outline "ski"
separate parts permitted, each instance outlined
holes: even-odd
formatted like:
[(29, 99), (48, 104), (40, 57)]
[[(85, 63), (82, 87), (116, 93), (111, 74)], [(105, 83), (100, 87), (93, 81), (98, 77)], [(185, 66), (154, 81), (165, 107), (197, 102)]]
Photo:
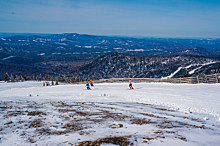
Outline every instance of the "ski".
[(128, 88), (125, 90), (133, 90), (135, 88)]

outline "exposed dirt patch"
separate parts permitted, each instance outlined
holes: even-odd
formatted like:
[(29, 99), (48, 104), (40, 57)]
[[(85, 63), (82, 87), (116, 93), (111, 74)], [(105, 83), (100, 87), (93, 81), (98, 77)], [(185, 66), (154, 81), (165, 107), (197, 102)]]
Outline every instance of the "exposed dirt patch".
[(103, 143), (107, 143), (116, 144), (122, 146), (126, 146), (133, 145), (133, 144), (129, 142), (127, 138), (123, 137), (111, 137), (109, 138), (104, 138), (99, 140), (93, 141), (89, 141), (79, 142), (81, 143), (77, 146), (98, 146)]

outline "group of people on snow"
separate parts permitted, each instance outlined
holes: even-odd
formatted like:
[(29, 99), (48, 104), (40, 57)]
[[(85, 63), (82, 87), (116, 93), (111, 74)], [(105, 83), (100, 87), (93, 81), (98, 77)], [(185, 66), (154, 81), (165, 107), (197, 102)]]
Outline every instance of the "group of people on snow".
[[(94, 81), (90, 80), (90, 84), (88, 83), (89, 79), (86, 83), (87, 90), (91, 90), (90, 85), (93, 86), (94, 86), (93, 83), (93, 82)], [(132, 85), (132, 82), (130, 78), (129, 81), (129, 87), (130, 89), (134, 89)]]

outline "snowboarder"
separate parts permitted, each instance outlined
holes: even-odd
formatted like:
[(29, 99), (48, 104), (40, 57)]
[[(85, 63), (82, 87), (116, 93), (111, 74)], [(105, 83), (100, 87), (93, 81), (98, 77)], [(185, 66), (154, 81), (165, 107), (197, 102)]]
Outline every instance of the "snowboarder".
[(94, 86), (93, 83), (92, 79), (91, 81), (90, 79), (90, 85), (93, 86)]
[(129, 88), (132, 89), (133, 89), (132, 84), (132, 82), (130, 78), (129, 81)]
[(91, 90), (90, 86), (88, 82), (86, 82), (86, 84), (87, 90)]

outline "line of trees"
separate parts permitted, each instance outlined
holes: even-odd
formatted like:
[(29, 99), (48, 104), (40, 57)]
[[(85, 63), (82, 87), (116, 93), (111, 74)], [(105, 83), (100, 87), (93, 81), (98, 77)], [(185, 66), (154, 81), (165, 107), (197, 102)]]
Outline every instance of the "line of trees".
[(56, 77), (48, 75), (47, 75), (43, 77), (41, 75), (35, 76), (33, 75), (32, 77), (28, 76), (27, 77), (23, 75), (12, 75), (12, 73), (9, 77), (8, 73), (5, 73), (5, 76), (4, 81), (7, 82), (16, 82), (31, 81), (39, 81), (39, 82), (43, 81), (47, 82), (45, 81), (52, 81), (52, 84), (57, 85), (58, 83), (59, 82), (72, 83), (84, 81), (84, 80), (73, 77), (66, 77), (65, 75), (63, 76)]
[(6, 72), (5, 75), (4, 81), (7, 82), (11, 82), (9, 81), (14, 82), (23, 81), (21, 82), (28, 80), (32, 80), (28, 77), (27, 79), (25, 76), (21, 75), (17, 76), (19, 75), (12, 75), (12, 73), (10, 77)]

